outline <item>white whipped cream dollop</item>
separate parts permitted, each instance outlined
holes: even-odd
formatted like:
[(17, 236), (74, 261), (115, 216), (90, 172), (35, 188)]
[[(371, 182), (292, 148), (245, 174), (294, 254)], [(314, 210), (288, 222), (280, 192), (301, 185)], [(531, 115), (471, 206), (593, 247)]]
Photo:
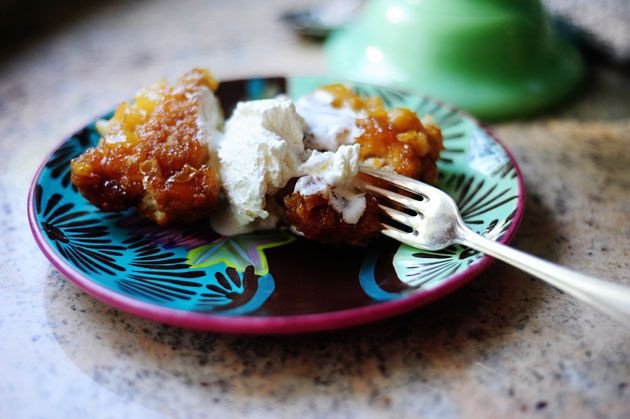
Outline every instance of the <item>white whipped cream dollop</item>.
[(305, 143), (306, 147), (319, 150), (336, 151), (341, 145), (353, 143), (364, 132), (357, 124), (357, 120), (366, 117), (365, 112), (357, 111), (348, 106), (336, 108), (332, 106), (334, 97), (331, 93), (324, 90), (317, 90), (303, 96), (295, 102), (298, 113), (305, 119), (308, 129)]
[(284, 186), (294, 175), (303, 158), (304, 148), (303, 139), (304, 121), (297, 113), (294, 105), (289, 99), (269, 99), (239, 103), (231, 116), (226, 123), (225, 133), (218, 146), (221, 179), (235, 219), (243, 226), (258, 219), (266, 219), (269, 215), (266, 207), (266, 196), (274, 193)]

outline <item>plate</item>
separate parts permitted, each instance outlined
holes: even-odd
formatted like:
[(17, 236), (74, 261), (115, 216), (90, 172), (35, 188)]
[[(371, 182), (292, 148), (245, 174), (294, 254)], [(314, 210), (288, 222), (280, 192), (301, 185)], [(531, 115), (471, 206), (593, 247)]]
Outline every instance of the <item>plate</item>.
[[(366, 249), (336, 248), (306, 241), (281, 230), (227, 237), (214, 233), (207, 224), (161, 228), (139, 218), (134, 210), (114, 213), (101, 212), (82, 197), (70, 182), (69, 161), (99, 140), (94, 121), (63, 141), (43, 162), (32, 182), (28, 202), (29, 223), (36, 241), (44, 254), (59, 271), (88, 293), (110, 305), (145, 318), (182, 327), (234, 333), (269, 334), (309, 332), (341, 328), (386, 318), (426, 304), (455, 290), (488, 267), (492, 259), (462, 246), (452, 246), (440, 251), (423, 251), (380, 238)], [(516, 231), (523, 212), (524, 190), (519, 169), (507, 149), (474, 119), (450, 107), (429, 98), (366, 84), (350, 83), (355, 91), (362, 96), (380, 96), (388, 107), (407, 106), (422, 115), (430, 114), (442, 129), (445, 148), (439, 161), (440, 176), (438, 186), (449, 193), (459, 205), (465, 224), (494, 241), (508, 242)], [(271, 97), (283, 93), (295, 98), (333, 80), (314, 77), (272, 77), (221, 82), (218, 93), (227, 116), (238, 101)]]

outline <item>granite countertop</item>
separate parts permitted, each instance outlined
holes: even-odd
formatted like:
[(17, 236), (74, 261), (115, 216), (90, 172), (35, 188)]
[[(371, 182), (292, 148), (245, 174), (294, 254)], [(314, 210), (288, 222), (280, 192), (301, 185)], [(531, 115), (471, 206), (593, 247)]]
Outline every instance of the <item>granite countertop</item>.
[[(630, 330), (557, 290), (499, 263), (464, 288), (434, 304), (401, 317), (345, 331), (294, 337), (243, 337), (194, 332), (149, 322), (117, 311), (88, 296), (54, 270), (36, 247), (28, 228), (25, 209), (28, 184), (40, 162), (62, 138), (153, 79), (173, 78), (194, 65), (210, 66), (220, 79), (257, 74), (314, 74), (326, 72), (320, 47), (298, 39), (275, 22), (278, 12), (294, 2), (199, 2), (99, 2), (89, 7), (75, 3), (51, 15), (44, 29), (0, 52), (0, 238), (0, 417), (252, 417), (384, 417), (501, 417), (630, 417)], [(492, 126), (520, 162), (528, 192), (526, 213), (513, 246), (593, 275), (630, 285), (630, 78), (618, 69), (597, 65), (581, 92), (545, 116)]]

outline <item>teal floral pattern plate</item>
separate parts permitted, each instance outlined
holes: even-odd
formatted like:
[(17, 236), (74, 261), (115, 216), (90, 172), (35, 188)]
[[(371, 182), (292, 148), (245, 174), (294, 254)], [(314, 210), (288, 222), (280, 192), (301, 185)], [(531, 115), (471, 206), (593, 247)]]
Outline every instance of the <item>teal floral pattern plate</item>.
[[(28, 210), (30, 225), (38, 245), (56, 268), (88, 293), (111, 305), (146, 318), (179, 326), (223, 332), (269, 334), (308, 332), (346, 327), (392, 316), (425, 304), (457, 289), (489, 265), (490, 258), (459, 245), (438, 251), (423, 251), (381, 237), (366, 249), (334, 248), (307, 241), (280, 230), (227, 237), (215, 233), (207, 224), (161, 228), (138, 217), (134, 210), (105, 214), (86, 201), (70, 183), (69, 161), (99, 140), (93, 121), (65, 140), (43, 163), (34, 178), (29, 195)], [(474, 119), (450, 107), (428, 98), (370, 85), (350, 83), (359, 95), (380, 96), (388, 107), (404, 106), (413, 109), (421, 116), (430, 115), (442, 129), (445, 147), (439, 162), (440, 175), (438, 185), (457, 201), (467, 226), (493, 240), (508, 242), (515, 232), (523, 212), (524, 190), (520, 172), (509, 152)], [(333, 79), (301, 77), (284, 78), (277, 77), (222, 82), (217, 93), (227, 116), (238, 101), (271, 97), (284, 93), (296, 98)]]

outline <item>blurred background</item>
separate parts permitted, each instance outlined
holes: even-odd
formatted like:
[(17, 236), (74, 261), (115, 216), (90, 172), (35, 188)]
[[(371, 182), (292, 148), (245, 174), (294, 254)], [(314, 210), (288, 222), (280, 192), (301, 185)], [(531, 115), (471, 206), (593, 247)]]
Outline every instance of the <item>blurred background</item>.
[[(207, 66), (221, 79), (255, 75), (329, 74), (417, 91), (454, 104), (484, 119), (500, 120), (540, 113), (587, 88), (589, 71), (593, 66), (614, 68), (619, 74), (627, 73), (630, 54), (630, 2), (624, 0), (546, 0), (540, 1), (466, 0), (414, 0), (256, 1), (154, 1), (2, 0), (0, 8), (0, 106), (7, 107), (27, 96), (43, 101), (63, 90), (65, 101), (79, 101), (82, 108), (100, 112), (147, 83), (162, 77), (173, 78), (194, 66)], [(47, 74), (33, 86), (31, 71)], [(5, 80), (14, 77), (9, 86)], [(46, 98), (37, 97), (46, 91)]]

